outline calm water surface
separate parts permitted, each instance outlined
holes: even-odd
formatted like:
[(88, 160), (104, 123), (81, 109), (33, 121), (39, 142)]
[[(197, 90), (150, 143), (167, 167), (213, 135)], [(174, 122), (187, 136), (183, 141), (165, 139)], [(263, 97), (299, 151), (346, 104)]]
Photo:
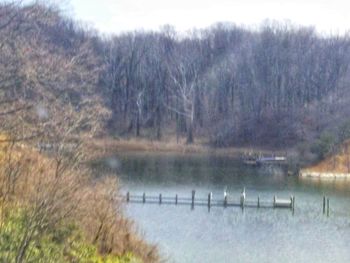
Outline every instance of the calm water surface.
[[(161, 193), (165, 196), (175, 196), (176, 192), (179, 196), (190, 197), (191, 189), (196, 189), (196, 196), (206, 198), (209, 192), (213, 192), (214, 197), (223, 199), (223, 190), (226, 186), (230, 196), (238, 200), (241, 189), (246, 188), (247, 199), (255, 200), (259, 194), (262, 200), (272, 200), (273, 195), (286, 198), (295, 194), (296, 202), (294, 216), (289, 209), (267, 209), (247, 208), (243, 211), (239, 208), (212, 208), (209, 214), (207, 207), (197, 207), (192, 211), (188, 206), (178, 206), (130, 204), (126, 207), (128, 215), (135, 220), (146, 239), (158, 245), (164, 258), (171, 262), (181, 263), (186, 262), (337, 262), (350, 262), (350, 181), (342, 180), (322, 180), (302, 179), (285, 175), (284, 169), (267, 167), (246, 167), (237, 160), (230, 158), (198, 155), (190, 156), (171, 155), (123, 154), (106, 160), (105, 167), (111, 167), (121, 176), (122, 190), (137, 194), (147, 193), (157, 195)], [(330, 196), (330, 218), (322, 215), (322, 195)]]

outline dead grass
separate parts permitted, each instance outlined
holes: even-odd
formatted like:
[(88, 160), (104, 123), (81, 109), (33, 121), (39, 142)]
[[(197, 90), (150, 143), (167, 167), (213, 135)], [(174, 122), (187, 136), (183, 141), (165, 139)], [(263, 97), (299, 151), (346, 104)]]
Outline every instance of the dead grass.
[(102, 153), (107, 152), (113, 152), (136, 151), (161, 152), (167, 152), (190, 153), (198, 153), (207, 152), (208, 148), (198, 143), (189, 145), (185, 144), (183, 139), (178, 142), (172, 140), (164, 141), (155, 141), (144, 139), (138, 139), (134, 138), (128, 139), (120, 139), (104, 138), (102, 139), (95, 139), (87, 141), (87, 145), (92, 148), (97, 150)]
[(170, 136), (161, 141), (157, 141), (141, 138), (119, 139), (114, 139), (109, 137), (101, 138), (85, 138), (86, 152), (89, 153), (88, 159), (92, 160), (112, 155), (116, 153), (131, 152), (165, 153), (190, 154), (208, 154), (226, 156), (238, 157), (249, 152), (267, 154), (276, 153), (276, 151), (244, 147), (216, 148), (209, 146), (206, 140), (198, 138), (194, 144), (186, 144), (186, 139), (182, 138), (177, 142), (176, 138)]
[(348, 140), (341, 146), (338, 153), (334, 155), (329, 156), (324, 160), (312, 166), (308, 167), (302, 170), (306, 170), (310, 172), (331, 173), (350, 173), (350, 140)]

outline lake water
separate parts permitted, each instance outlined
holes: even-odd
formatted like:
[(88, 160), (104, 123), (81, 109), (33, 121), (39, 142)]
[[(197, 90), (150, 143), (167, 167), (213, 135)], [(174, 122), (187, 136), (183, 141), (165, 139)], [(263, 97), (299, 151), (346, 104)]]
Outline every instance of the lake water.
[[(291, 195), (296, 196), (294, 216), (290, 209), (263, 209), (231, 207), (225, 209), (221, 207), (213, 207), (209, 213), (207, 207), (196, 207), (192, 211), (190, 206), (127, 204), (126, 209), (127, 213), (137, 224), (140, 231), (148, 241), (158, 245), (163, 257), (170, 262), (182, 263), (191, 262), (298, 262), (350, 262), (350, 182), (345, 180), (326, 180), (304, 179), (285, 175), (284, 169), (268, 167), (249, 167), (242, 165), (240, 161), (231, 158), (199, 155), (183, 156), (168, 154), (124, 154), (108, 159), (104, 165), (120, 175), (123, 192), (129, 191), (133, 194), (147, 193), (157, 195), (161, 193), (165, 196), (178, 196), (190, 197), (192, 188), (196, 190), (196, 197), (207, 198), (208, 192), (213, 192), (214, 198), (222, 198), (225, 186), (230, 196), (238, 200), (242, 187), (246, 188), (247, 199), (256, 200), (258, 195), (264, 200), (272, 200), (273, 196), (287, 198)], [(330, 199), (330, 214), (328, 218), (322, 214), (322, 195), (327, 195)]]

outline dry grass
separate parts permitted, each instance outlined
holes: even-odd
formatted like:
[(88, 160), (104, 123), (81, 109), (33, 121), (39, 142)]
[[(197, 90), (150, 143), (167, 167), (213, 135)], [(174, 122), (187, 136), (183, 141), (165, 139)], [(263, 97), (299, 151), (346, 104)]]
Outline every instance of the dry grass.
[(189, 154), (208, 154), (226, 156), (238, 157), (249, 152), (267, 154), (276, 153), (276, 151), (259, 149), (244, 147), (216, 148), (209, 146), (207, 142), (203, 139), (197, 139), (194, 144), (186, 144), (186, 139), (182, 138), (177, 142), (176, 137), (168, 137), (161, 141), (157, 141), (140, 138), (120, 139), (115, 139), (108, 137), (97, 139), (86, 138), (85, 144), (87, 148), (85, 151), (89, 153), (88, 159), (92, 160), (112, 155), (116, 153), (131, 152), (166, 153)]
[(332, 173), (350, 173), (350, 141), (346, 141), (340, 148), (337, 154), (329, 156), (324, 160), (314, 165), (302, 170), (306, 170), (311, 172)]
[(144, 139), (130, 138), (132, 139), (118, 139), (104, 138), (102, 139), (95, 139), (87, 141), (87, 145), (93, 149), (96, 150), (102, 154), (109, 153), (117, 152), (134, 151), (162, 152), (167, 152), (190, 153), (200, 153), (207, 152), (208, 148), (200, 144), (194, 144), (188, 145), (184, 143), (184, 140), (180, 140), (177, 144), (176, 140), (162, 141), (155, 141)]
[(123, 206), (121, 201), (118, 197), (118, 183), (116, 178), (106, 178), (95, 181), (88, 176), (89, 171), (82, 166), (77, 169), (63, 163), (65, 161), (44, 156), (37, 151), (28, 147), (1, 143), (0, 148), (0, 226), (2, 216), (11, 205), (17, 205), (28, 210), (33, 224), (27, 227), (34, 230), (32, 237), (48, 228), (53, 228), (58, 224), (74, 222), (83, 230), (88, 242), (95, 245), (101, 255), (123, 255), (130, 252), (145, 262), (155, 262), (159, 259), (156, 248), (147, 244), (137, 235), (132, 222), (123, 216)]

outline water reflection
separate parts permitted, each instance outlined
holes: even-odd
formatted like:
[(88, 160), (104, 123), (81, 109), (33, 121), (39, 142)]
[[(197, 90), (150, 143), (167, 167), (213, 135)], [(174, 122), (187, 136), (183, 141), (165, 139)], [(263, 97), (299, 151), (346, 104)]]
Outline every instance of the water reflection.
[[(96, 173), (117, 173), (122, 177), (123, 190), (137, 193), (162, 194), (169, 196), (191, 196), (191, 190), (196, 188), (196, 197), (206, 198), (209, 192), (213, 192), (214, 198), (221, 197), (226, 186), (230, 196), (239, 198), (242, 187), (246, 188), (247, 199), (256, 200), (258, 195), (263, 199), (272, 200), (273, 195), (284, 197), (296, 196), (294, 216), (290, 210), (246, 208), (243, 212), (240, 208), (226, 208), (212, 207), (209, 214), (207, 207), (195, 207), (192, 212), (190, 206), (176, 206), (132, 204), (127, 206), (127, 212), (137, 223), (144, 232), (147, 239), (159, 245), (164, 256), (174, 262), (280, 262), (288, 263), (299, 262), (350, 262), (350, 252), (348, 248), (350, 241), (350, 180), (325, 180), (287, 176), (284, 167), (252, 167), (243, 165), (239, 160), (226, 157), (197, 155), (188, 156), (165, 154), (161, 155), (133, 154), (124, 154), (111, 158), (119, 164), (112, 167), (103, 161), (96, 165)], [(330, 198), (330, 217), (328, 218), (322, 214), (322, 200), (324, 194)]]
[(232, 189), (239, 189), (243, 187), (251, 188), (257, 190), (268, 190), (273, 189), (277, 191), (283, 190), (298, 191), (313, 191), (322, 194), (339, 194), (345, 196), (350, 196), (350, 180), (338, 179), (337, 180), (312, 178), (300, 178), (293, 176), (287, 176), (286, 167), (266, 166), (256, 167), (244, 165), (240, 160), (228, 157), (204, 155), (197, 155), (189, 156), (169, 154), (139, 154), (132, 153), (107, 158), (103, 161), (99, 162), (98, 169), (98, 173), (109, 172), (117, 173), (122, 179), (125, 184), (130, 183), (144, 185), (161, 185), (165, 186), (178, 185), (205, 186), (222, 187), (226, 186)]
[(350, 194), (350, 180), (338, 178), (337, 179), (321, 178), (320, 178), (299, 177), (298, 180), (300, 185), (303, 185), (308, 188), (315, 188), (319, 189), (322, 193), (328, 194), (332, 193), (337, 194), (344, 196), (349, 196)]

